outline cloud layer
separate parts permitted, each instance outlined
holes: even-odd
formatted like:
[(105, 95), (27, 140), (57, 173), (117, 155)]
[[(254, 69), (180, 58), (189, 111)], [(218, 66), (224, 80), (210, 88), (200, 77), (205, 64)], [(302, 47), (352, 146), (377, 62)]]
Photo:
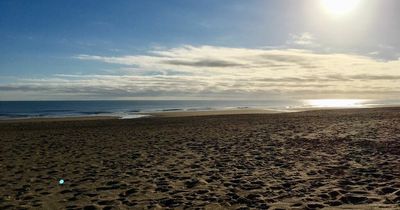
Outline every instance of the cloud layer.
[(63, 98), (67, 97), (80, 98), (199, 98), (248, 98), (259, 99), (282, 98), (351, 98), (377, 98), (399, 96), (400, 80), (400, 60), (382, 61), (364, 56), (348, 54), (327, 54), (295, 49), (261, 49), (233, 48), (210, 46), (183, 46), (176, 48), (150, 51), (141, 55), (115, 56), (78, 55), (73, 58), (86, 62), (97, 62), (117, 64), (121, 66), (112, 74), (106, 75), (54, 75), (50, 77), (35, 79), (18, 79), (12, 82), (0, 84), (0, 90), (2, 97), (10, 98), (16, 93), (34, 97), (47, 96), (51, 98)]

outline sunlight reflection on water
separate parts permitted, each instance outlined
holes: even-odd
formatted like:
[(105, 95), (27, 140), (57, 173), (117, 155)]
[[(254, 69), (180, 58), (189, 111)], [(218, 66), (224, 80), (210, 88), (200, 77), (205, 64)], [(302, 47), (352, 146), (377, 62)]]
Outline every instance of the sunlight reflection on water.
[(310, 106), (316, 108), (350, 108), (354, 107), (355, 108), (366, 107), (366, 102), (369, 100), (357, 99), (315, 99), (311, 100), (305, 100), (305, 103)]

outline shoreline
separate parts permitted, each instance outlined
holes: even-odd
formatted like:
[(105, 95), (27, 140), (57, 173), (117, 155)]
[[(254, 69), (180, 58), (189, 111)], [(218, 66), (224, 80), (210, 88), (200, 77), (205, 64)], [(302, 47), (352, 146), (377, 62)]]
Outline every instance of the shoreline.
[(255, 109), (251, 108), (247, 109), (237, 108), (239, 109), (227, 109), (205, 110), (199, 110), (193, 111), (194, 110), (183, 111), (169, 111), (147, 112), (138, 112), (133, 114), (129, 114), (121, 116), (106, 115), (86, 116), (64, 116), (60, 117), (56, 116), (52, 117), (42, 117), (20, 118), (12, 118), (0, 119), (0, 123), (2, 122), (19, 121), (57, 121), (89, 120), (99, 120), (114, 119), (125, 120), (138, 119), (149, 118), (172, 117), (179, 117), (202, 116), (227, 115), (248, 114), (270, 114), (283, 113), (298, 112), (298, 110), (282, 110), (280, 111), (272, 109)]
[(98, 120), (128, 120), (150, 118), (157, 118), (180, 117), (188, 117), (207, 116), (230, 115), (247, 115), (270, 114), (278, 114), (293, 113), (315, 111), (326, 111), (349, 110), (360, 110), (383, 109), (400, 108), (400, 106), (380, 106), (378, 107), (364, 107), (328, 108), (303, 108), (283, 110), (284, 109), (266, 109), (244, 108), (229, 109), (207, 110), (198, 110), (194, 111), (190, 110), (186, 111), (170, 111), (148, 112), (138, 112), (134, 114), (124, 116), (102, 115), (98, 115), (92, 116), (88, 115), (78, 116), (68, 116), (40, 117), (18, 118), (6, 118), (0, 119), (0, 123), (17, 122), (26, 122), (57, 121), (75, 121)]

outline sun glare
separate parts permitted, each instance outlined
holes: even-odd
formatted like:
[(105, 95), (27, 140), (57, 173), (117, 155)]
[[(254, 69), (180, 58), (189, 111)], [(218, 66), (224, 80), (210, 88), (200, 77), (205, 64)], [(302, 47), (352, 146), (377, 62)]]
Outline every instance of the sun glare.
[(324, 7), (327, 11), (335, 15), (343, 15), (348, 13), (352, 11), (357, 7), (361, 0), (321, 0)]
[(307, 100), (306, 103), (310, 106), (316, 108), (345, 108), (358, 107), (362, 107), (365, 100), (357, 99), (318, 99), (314, 100)]

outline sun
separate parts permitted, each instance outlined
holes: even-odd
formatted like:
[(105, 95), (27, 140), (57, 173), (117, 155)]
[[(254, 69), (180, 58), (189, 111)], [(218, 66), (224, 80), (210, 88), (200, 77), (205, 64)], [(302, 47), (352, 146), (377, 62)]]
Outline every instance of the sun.
[(327, 11), (337, 16), (347, 14), (355, 9), (361, 1), (362, 0), (321, 0), (322, 2), (322, 4)]

